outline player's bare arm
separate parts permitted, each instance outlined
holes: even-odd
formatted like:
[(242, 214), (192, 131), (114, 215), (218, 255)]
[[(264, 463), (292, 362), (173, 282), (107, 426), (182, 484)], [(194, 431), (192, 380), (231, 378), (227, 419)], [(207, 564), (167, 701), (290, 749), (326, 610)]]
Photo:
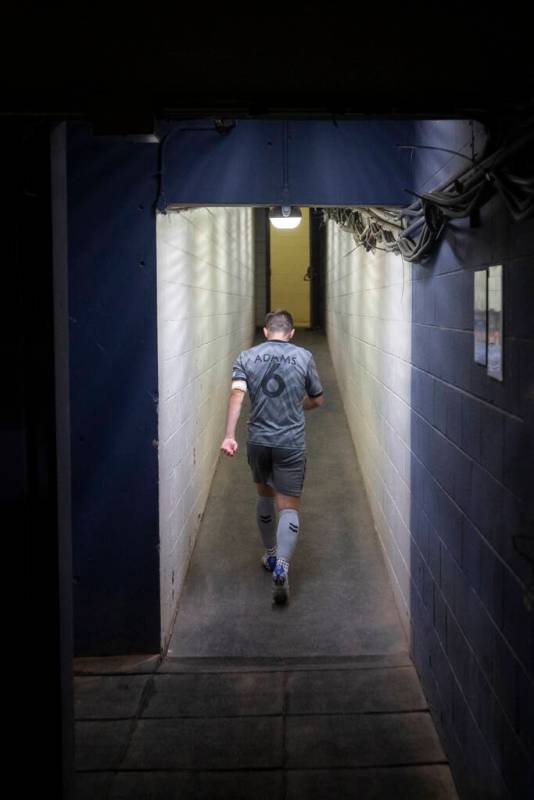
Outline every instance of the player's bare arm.
[(228, 456), (234, 456), (238, 450), (238, 444), (235, 438), (235, 431), (240, 414), (244, 398), (246, 392), (243, 389), (233, 388), (229, 394), (227, 420), (225, 437), (221, 445), (220, 450)]

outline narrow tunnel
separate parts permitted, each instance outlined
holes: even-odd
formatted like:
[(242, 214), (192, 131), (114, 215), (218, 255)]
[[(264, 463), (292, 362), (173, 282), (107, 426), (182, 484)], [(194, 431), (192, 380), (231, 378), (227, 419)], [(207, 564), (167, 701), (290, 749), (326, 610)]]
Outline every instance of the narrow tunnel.
[[(293, 342), (313, 351), (327, 400), (319, 415), (309, 414), (306, 424), (309, 461), (307, 465), (298, 545), (292, 563), (291, 614), (273, 614), (270, 602), (270, 576), (261, 569), (260, 558), (263, 548), (255, 520), (255, 493), (246, 456), (246, 418), (249, 410), (245, 407), (238, 428), (238, 441), (242, 443), (241, 457), (223, 460), (216, 470), (196, 546), (190, 564), (167, 655), (190, 657), (304, 658), (318, 656), (335, 659), (344, 656), (405, 654), (408, 650), (380, 551), (325, 335), (322, 331), (297, 330)], [(260, 343), (264, 337), (256, 336), (254, 344)]]
[[(449, 154), (393, 154), (392, 142), (410, 142), (415, 130), (428, 142), (472, 148), (473, 124), (431, 122), (390, 129), (360, 126), (353, 151), (348, 129), (337, 141), (341, 155), (335, 160), (325, 128), (308, 129), (270, 123), (268, 132), (255, 127), (230, 155), (232, 133), (215, 148), (187, 132), (159, 148), (94, 144), (80, 125), (70, 139), (70, 312), (73, 449), (77, 777), (79, 797), (252, 797), (323, 798), (338, 796), (434, 798), (526, 796), (531, 778), (532, 616), (525, 599), (532, 566), (512, 537), (528, 534), (526, 468), (530, 464), (532, 319), (524, 310), (525, 296), (532, 296), (532, 228), (528, 220), (510, 222), (498, 194), (481, 207), (480, 218), (457, 218), (422, 265), (379, 246), (362, 247), (343, 212), (361, 206), (398, 208), (405, 181), (420, 193), (450, 182), (460, 166)], [(247, 400), (238, 423), (239, 457), (220, 457), (232, 363), (239, 352), (262, 341), (261, 325), (271, 303), (269, 228), (266, 208), (278, 135), (284, 184), (302, 208), (321, 209), (311, 247), (310, 318), (297, 328), (294, 343), (313, 351), (325, 391), (325, 405), (306, 415), (307, 467), (289, 607), (273, 609), (255, 517), (255, 492), (246, 458)], [(506, 272), (499, 301), (502, 381), (474, 359), (475, 275), (499, 266)], [(104, 191), (89, 191), (88, 151), (105, 172)], [(218, 193), (234, 202), (207, 203), (208, 189), (219, 180)], [(362, 181), (349, 203), (353, 177), (344, 180), (348, 161)], [(97, 243), (89, 246), (94, 214), (105, 223)], [(249, 179), (244, 177), (260, 142), (265, 154)], [(307, 156), (327, 151), (310, 179)], [(148, 197), (158, 195), (156, 224)], [(125, 181), (138, 187), (123, 199)], [(295, 299), (286, 278), (288, 308)], [(119, 197), (122, 214), (110, 215)]]

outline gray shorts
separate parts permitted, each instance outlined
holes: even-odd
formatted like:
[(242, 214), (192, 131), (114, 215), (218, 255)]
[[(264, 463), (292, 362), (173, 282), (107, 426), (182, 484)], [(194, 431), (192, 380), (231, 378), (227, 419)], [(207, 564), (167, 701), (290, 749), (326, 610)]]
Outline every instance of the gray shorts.
[(300, 449), (272, 447), (264, 445), (247, 442), (247, 459), (252, 472), (254, 482), (269, 485), (281, 494), (299, 497), (302, 491), (305, 477), (307, 456), (305, 451)]

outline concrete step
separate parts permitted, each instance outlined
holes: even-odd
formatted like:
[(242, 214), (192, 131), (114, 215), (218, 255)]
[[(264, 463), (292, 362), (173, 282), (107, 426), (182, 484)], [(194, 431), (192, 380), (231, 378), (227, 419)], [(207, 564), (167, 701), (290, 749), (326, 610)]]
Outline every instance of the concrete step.
[(151, 674), (157, 672), (247, 671), (264, 670), (324, 669), (365, 668), (369, 666), (401, 666), (413, 664), (407, 650), (401, 650), (391, 654), (365, 654), (349, 656), (249, 657), (171, 657), (163, 658), (158, 655), (135, 655), (100, 657), (80, 657), (73, 659), (73, 675), (138, 674)]
[(236, 671), (259, 671), (272, 670), (277, 671), (341, 669), (362, 669), (381, 666), (408, 666), (413, 664), (407, 651), (403, 650), (392, 654), (366, 654), (351, 656), (343, 656), (249, 657), (166, 657), (157, 668), (157, 672)]

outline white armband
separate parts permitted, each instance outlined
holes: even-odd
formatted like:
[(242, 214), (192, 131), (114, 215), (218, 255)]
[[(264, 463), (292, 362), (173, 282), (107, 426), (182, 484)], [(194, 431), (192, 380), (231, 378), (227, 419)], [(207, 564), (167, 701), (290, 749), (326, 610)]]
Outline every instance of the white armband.
[(247, 384), (245, 380), (240, 379), (236, 379), (232, 381), (231, 388), (233, 389), (237, 389), (241, 390), (244, 392), (248, 391), (247, 390)]

